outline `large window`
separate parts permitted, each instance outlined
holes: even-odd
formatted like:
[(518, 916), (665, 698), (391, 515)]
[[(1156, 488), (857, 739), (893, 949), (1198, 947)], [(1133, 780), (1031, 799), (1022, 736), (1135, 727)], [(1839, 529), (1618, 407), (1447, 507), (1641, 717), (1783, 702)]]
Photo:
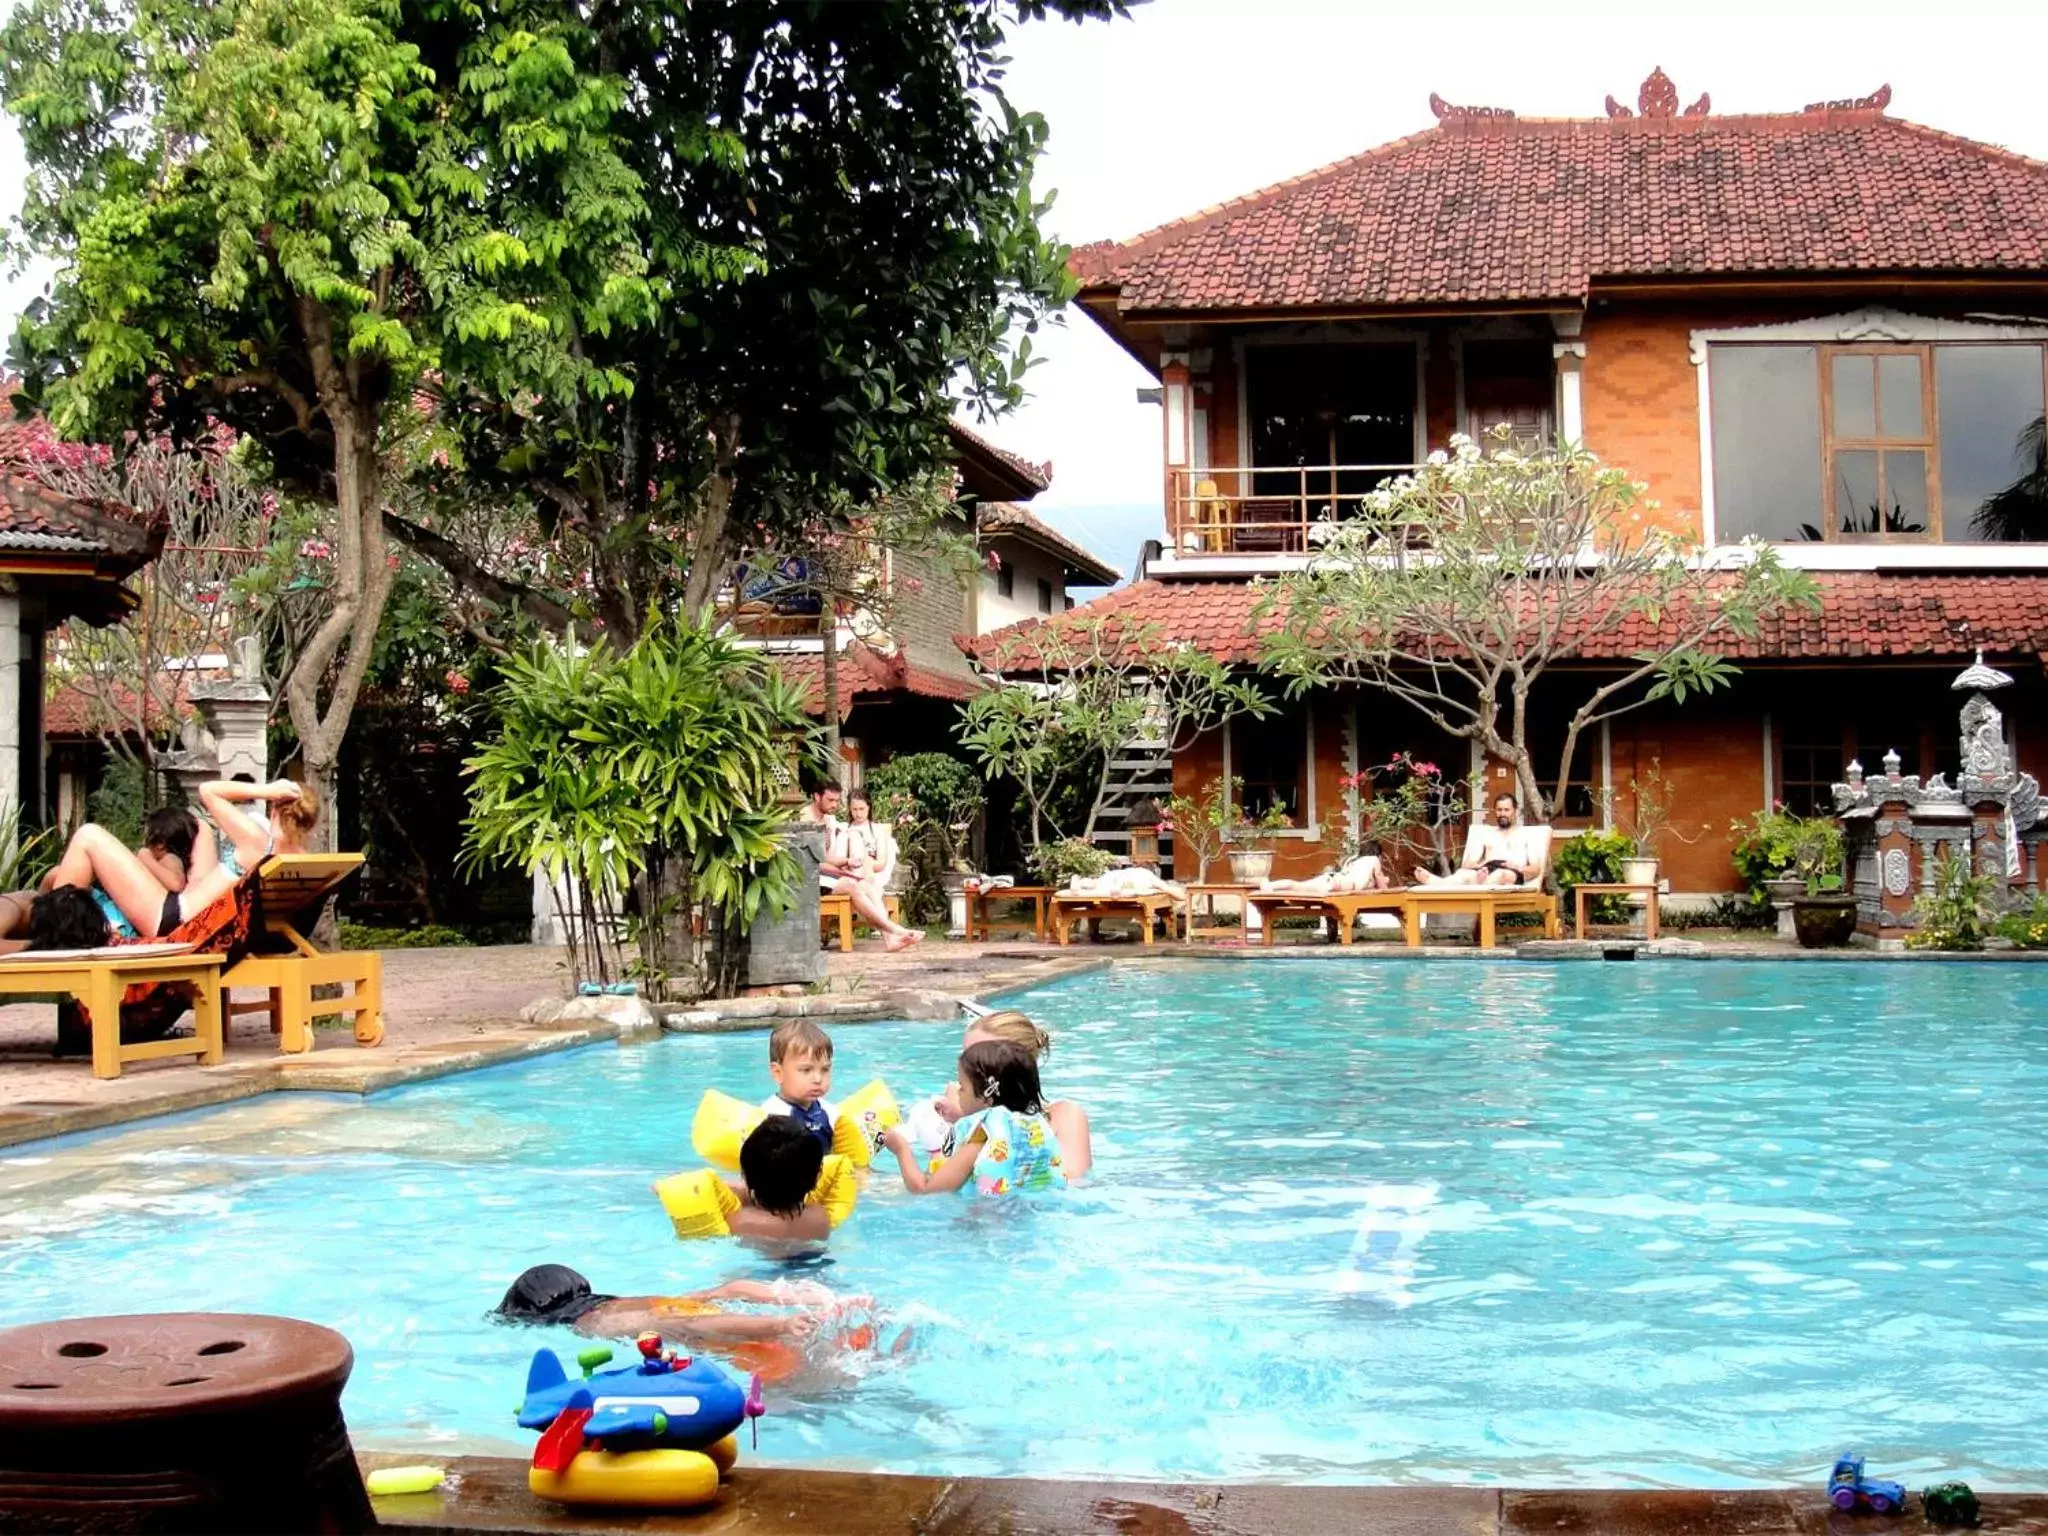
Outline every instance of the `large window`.
[(1716, 534), (1727, 541), (1752, 536), (1773, 541), (2048, 540), (2048, 462), (2043, 445), (2044, 349), (2039, 343), (1946, 343), (1911, 345), (1728, 344), (1709, 349)]
[(1248, 819), (1262, 816), (1270, 807), (1279, 806), (1296, 828), (1304, 827), (1308, 806), (1308, 778), (1311, 768), (1308, 708), (1306, 699), (1282, 701), (1274, 712), (1257, 720), (1242, 717), (1229, 723), (1230, 775), (1240, 781), (1242, 814)]

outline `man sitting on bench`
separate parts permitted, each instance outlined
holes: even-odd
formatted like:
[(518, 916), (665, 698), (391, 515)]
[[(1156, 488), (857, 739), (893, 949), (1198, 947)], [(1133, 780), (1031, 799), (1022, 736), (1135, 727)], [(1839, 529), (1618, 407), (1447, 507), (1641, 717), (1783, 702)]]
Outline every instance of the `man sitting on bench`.
[(1424, 886), (1472, 886), (1515, 887), (1540, 879), (1542, 872), (1541, 857), (1527, 827), (1522, 824), (1516, 796), (1504, 791), (1493, 798), (1491, 820), (1476, 826), (1462, 867), (1443, 877), (1418, 870), (1418, 884)]

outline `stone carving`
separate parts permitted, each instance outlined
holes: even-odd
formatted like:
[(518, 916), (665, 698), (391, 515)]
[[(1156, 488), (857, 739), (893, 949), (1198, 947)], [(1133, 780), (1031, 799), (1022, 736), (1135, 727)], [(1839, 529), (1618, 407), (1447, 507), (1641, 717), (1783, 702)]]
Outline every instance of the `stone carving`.
[(1653, 71), (1645, 80), (1639, 90), (1637, 104), (1638, 110), (1644, 118), (1668, 118), (1676, 115), (1678, 107), (1678, 94), (1676, 86), (1659, 67), (1653, 67)]
[(1607, 116), (1611, 119), (1619, 119), (1632, 118), (1635, 114), (1630, 108), (1616, 101), (1610, 93), (1605, 99), (1604, 105)]
[(1961, 757), (1964, 777), (1991, 780), (2003, 775), (2008, 764), (2001, 712), (1981, 692), (1971, 695), (1962, 712)]
[(1684, 109), (1682, 116), (1687, 117), (1704, 117), (1710, 114), (1711, 102), (1709, 94), (1703, 93), (1696, 101)]
[(1458, 105), (1448, 102), (1433, 91), (1428, 98), (1431, 111), (1439, 121), (1462, 119), (1513, 119), (1516, 114), (1510, 109), (1494, 107)]
[(1902, 849), (1895, 848), (1884, 851), (1881, 857), (1884, 889), (1895, 897), (1903, 897), (1910, 890), (1910, 868), (1907, 853)]
[(1871, 94), (1857, 98), (1842, 98), (1806, 104), (1804, 112), (1813, 113), (1840, 110), (1846, 111), (1867, 110), (1883, 111), (1889, 104), (1892, 96), (1891, 87), (1887, 82)]

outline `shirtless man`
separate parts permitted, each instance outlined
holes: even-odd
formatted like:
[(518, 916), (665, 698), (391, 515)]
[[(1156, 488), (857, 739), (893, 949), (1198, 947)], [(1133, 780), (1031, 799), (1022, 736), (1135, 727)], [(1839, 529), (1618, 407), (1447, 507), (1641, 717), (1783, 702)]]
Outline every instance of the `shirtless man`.
[(891, 919), (877, 886), (863, 878), (867, 871), (846, 841), (846, 830), (837, 815), (843, 793), (836, 782), (824, 778), (814, 782), (809, 802), (797, 819), (802, 823), (826, 827), (826, 849), (818, 873), (823, 893), (848, 895), (855, 912), (883, 935), (885, 950), (893, 953), (923, 940), (923, 932), (905, 927)]
[(1418, 883), (1426, 885), (1518, 886), (1534, 880), (1541, 875), (1541, 865), (1533, 859), (1531, 841), (1520, 819), (1518, 803), (1512, 794), (1503, 792), (1493, 798), (1491, 820), (1476, 827), (1465, 865), (1448, 875), (1439, 876), (1419, 870)]

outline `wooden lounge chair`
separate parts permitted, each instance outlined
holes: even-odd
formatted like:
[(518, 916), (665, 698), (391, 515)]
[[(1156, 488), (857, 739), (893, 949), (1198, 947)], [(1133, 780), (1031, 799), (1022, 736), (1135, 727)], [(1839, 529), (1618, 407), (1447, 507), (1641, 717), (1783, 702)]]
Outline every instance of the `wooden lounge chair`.
[[(228, 1014), (266, 1012), (286, 1054), (298, 1054), (312, 1049), (312, 1018), (331, 1015), (353, 1015), (355, 1039), (359, 1045), (376, 1046), (381, 1040), (381, 956), (373, 951), (320, 952), (305, 936), (332, 895), (364, 863), (362, 853), (272, 855), (244, 885), (250, 890), (249, 953), (231, 966), (222, 977), (224, 987), (261, 988), (268, 994), (263, 1001), (227, 1005)], [(345, 983), (350, 990), (347, 996), (315, 999), (315, 988)]]
[(1048, 898), (1049, 921), (1061, 947), (1069, 944), (1072, 925), (1082, 919), (1127, 918), (1137, 922), (1142, 944), (1149, 946), (1154, 943), (1154, 921), (1162, 915), (1167, 918), (1167, 936), (1172, 939), (1174, 918), (1185, 915), (1182, 903), (1169, 893), (1161, 891), (1139, 895), (1117, 896), (1086, 896), (1059, 892)]
[[(1552, 833), (1549, 826), (1532, 826), (1525, 830), (1536, 838), (1539, 871), (1534, 880), (1510, 886), (1450, 885), (1417, 885), (1402, 893), (1407, 898), (1403, 907), (1404, 935), (1411, 948), (1421, 944), (1423, 918), (1432, 913), (1471, 914), (1477, 918), (1479, 948), (1496, 948), (1498, 915), (1531, 912), (1542, 918), (1546, 938), (1558, 938), (1561, 931), (1557, 897), (1544, 890)], [(1479, 829), (1476, 824), (1469, 836), (1461, 864), (1472, 862), (1476, 854)]]
[(1347, 893), (1314, 894), (1297, 892), (1247, 892), (1246, 904), (1259, 913), (1262, 930), (1262, 943), (1269, 948), (1274, 941), (1274, 919), (1285, 916), (1310, 916), (1322, 918), (1330, 934), (1339, 945), (1351, 945), (1358, 916), (1365, 912), (1405, 913), (1405, 892), (1396, 890), (1369, 890)]
[[(178, 1055), (195, 1055), (202, 1065), (216, 1065), (223, 1059), (224, 1039), (221, 982), (222, 953), (197, 951), (190, 943), (153, 942), (113, 946), (74, 952), (26, 951), (0, 958), (0, 996), (60, 994), (70, 998), (77, 1026), (89, 1030), (93, 1075), (105, 1079), (117, 1078), (126, 1063)], [(169, 993), (173, 987), (177, 1014), (191, 1007), (195, 1022), (193, 1035), (124, 1040), (121, 1030), (122, 1000), (129, 994)]]
[[(822, 938), (830, 938), (835, 922), (837, 927), (838, 947), (841, 952), (851, 952), (854, 944), (854, 926), (856, 919), (850, 896), (844, 893), (821, 893), (819, 910)], [(891, 920), (900, 922), (900, 900), (895, 894), (885, 896), (885, 908)]]

